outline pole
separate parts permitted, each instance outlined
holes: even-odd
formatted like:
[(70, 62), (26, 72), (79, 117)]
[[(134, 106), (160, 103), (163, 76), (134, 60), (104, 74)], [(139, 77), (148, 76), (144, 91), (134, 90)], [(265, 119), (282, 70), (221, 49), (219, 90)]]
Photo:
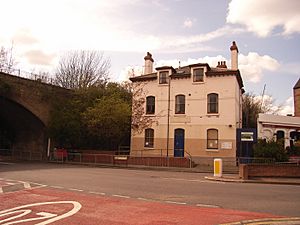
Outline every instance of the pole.
[(50, 152), (51, 140), (52, 139), (48, 138), (47, 152), (47, 156), (48, 160), (50, 156)]
[(169, 157), (169, 135), (170, 119), (170, 87), (171, 79), (169, 75), (168, 80), (168, 103), (167, 118), (167, 157)]

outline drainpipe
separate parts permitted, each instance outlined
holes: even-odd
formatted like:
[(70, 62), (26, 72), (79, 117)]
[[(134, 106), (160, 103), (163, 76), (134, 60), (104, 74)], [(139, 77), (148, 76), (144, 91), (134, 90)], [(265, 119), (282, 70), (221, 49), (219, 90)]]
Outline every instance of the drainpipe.
[(168, 103), (167, 118), (167, 157), (169, 157), (169, 135), (170, 119), (170, 87), (171, 79), (169, 75), (168, 79), (169, 77), (168, 82)]

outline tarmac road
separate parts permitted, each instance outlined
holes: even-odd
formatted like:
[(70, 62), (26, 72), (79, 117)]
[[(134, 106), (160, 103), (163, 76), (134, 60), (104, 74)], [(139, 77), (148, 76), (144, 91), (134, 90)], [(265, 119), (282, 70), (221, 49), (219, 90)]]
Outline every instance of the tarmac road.
[(184, 207), (203, 207), (210, 210), (235, 210), (266, 214), (277, 216), (296, 217), (300, 215), (300, 186), (263, 184), (235, 183), (226, 183), (210, 181), (203, 178), (209, 174), (179, 172), (136, 170), (109, 168), (98, 168), (82, 166), (67, 165), (43, 163), (19, 163), (15, 164), (0, 164), (0, 178), (31, 182), (47, 185), (40, 190), (49, 188), (58, 191), (64, 191), (75, 192), (81, 194), (93, 195), (93, 193), (98, 193), (97, 195), (109, 196), (119, 198), (125, 200), (129, 199), (154, 201), (156, 203), (169, 204)]

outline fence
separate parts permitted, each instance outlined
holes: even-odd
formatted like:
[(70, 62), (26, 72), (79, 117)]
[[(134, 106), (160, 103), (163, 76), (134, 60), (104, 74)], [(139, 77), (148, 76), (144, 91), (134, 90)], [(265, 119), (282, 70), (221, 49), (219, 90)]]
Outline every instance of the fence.
[(32, 72), (28, 72), (23, 70), (11, 68), (3, 67), (1, 67), (0, 70), (0, 72), (7, 73), (7, 74), (23, 78), (31, 80), (33, 80), (48, 84), (56, 85), (55, 82), (56, 81), (52, 78), (48, 76), (50, 75), (44, 74), (37, 74)]
[(10, 160), (21, 160), (38, 161), (42, 161), (43, 159), (43, 154), (40, 152), (34, 152), (26, 150), (18, 149), (0, 149), (0, 157), (1, 159)]
[(52, 152), (50, 156), (50, 161), (62, 163), (86, 163), (90, 164), (117, 165), (134, 165), (147, 166), (170, 167), (179, 167), (192, 168), (192, 160), (191, 156), (187, 157), (171, 157), (163, 156), (162, 154), (158, 155), (153, 154), (150, 156), (140, 155), (134, 154), (136, 155), (130, 155), (123, 152), (117, 151), (115, 155), (109, 154), (102, 154), (100, 153), (96, 154), (77, 152), (79, 153), (74, 153), (70, 152), (66, 154), (56, 152)]

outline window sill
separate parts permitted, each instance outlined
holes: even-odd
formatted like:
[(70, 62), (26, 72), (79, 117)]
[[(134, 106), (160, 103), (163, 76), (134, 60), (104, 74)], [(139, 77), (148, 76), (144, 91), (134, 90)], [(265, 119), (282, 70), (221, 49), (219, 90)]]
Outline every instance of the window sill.
[(219, 152), (219, 149), (206, 149), (206, 152)]
[(148, 147), (144, 146), (144, 150), (153, 150), (155, 148), (153, 147)]
[(209, 113), (205, 115), (208, 117), (218, 117), (221, 115), (218, 113)]
[(160, 83), (157, 85), (162, 86), (168, 86), (168, 83)]
[(155, 117), (157, 115), (153, 114), (145, 114), (146, 117)]
[(186, 117), (186, 114), (174, 114), (174, 117)]
[(193, 80), (192, 85), (200, 85), (206, 83), (203, 81), (194, 81)]

